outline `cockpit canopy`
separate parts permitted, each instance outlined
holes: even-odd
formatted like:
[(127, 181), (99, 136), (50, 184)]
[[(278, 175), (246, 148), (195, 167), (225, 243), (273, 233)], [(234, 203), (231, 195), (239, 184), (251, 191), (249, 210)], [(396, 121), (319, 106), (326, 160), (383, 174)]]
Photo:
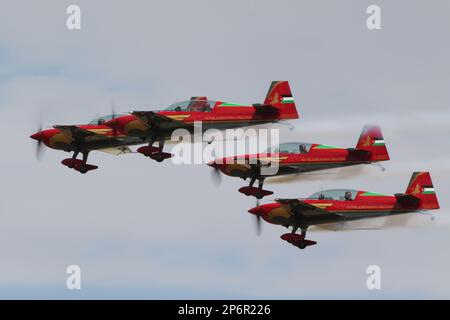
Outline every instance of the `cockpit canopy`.
[(110, 114), (112, 115), (107, 115), (99, 117), (96, 118), (89, 122), (90, 125), (95, 125), (102, 124), (105, 122), (107, 122), (113, 119), (113, 118), (117, 118), (126, 115), (124, 114)]
[[(329, 200), (343, 200), (341, 201), (350, 200), (354, 200), (358, 192), (358, 190), (346, 189), (331, 189), (329, 190), (325, 190), (317, 192), (309, 196), (308, 199)], [(351, 198), (347, 198), (350, 194)], [(347, 197), (346, 199), (346, 195), (347, 193)]]
[(215, 105), (217, 101), (207, 100), (188, 100), (186, 101), (178, 102), (171, 105), (164, 110), (169, 111), (176, 111), (197, 112), (210, 112)]
[(292, 142), (288, 143), (283, 143), (268, 149), (266, 153), (270, 153), (271, 150), (272, 152), (273, 153), (279, 153), (300, 154), (305, 154), (309, 152), (311, 148), (312, 144), (310, 143), (295, 142)]

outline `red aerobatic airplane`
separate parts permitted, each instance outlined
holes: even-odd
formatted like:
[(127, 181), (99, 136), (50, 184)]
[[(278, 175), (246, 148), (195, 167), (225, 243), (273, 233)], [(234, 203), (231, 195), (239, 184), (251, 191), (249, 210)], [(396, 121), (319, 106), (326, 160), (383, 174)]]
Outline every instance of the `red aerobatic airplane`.
[[(142, 140), (132, 137), (128, 137), (114, 128), (106, 124), (106, 119), (112, 119), (115, 115), (95, 119), (86, 125), (56, 125), (50, 129), (41, 130), (30, 136), (37, 141), (37, 152), (40, 153), (42, 143), (51, 148), (68, 152), (74, 152), (72, 158), (63, 159), (62, 164), (83, 174), (91, 170), (97, 169), (98, 167), (87, 163), (88, 155), (90, 151), (96, 150), (118, 155), (124, 153), (130, 153), (131, 151), (127, 145), (133, 145), (142, 144)], [(83, 156), (82, 160), (76, 158), (80, 152)]]
[[(229, 176), (239, 177), (245, 179), (250, 178), (250, 185), (239, 189), (240, 192), (248, 196), (254, 196), (259, 199), (265, 196), (273, 194), (273, 191), (263, 190), (263, 183), (265, 178), (282, 175), (295, 174), (320, 170), (363, 164), (367, 164), (389, 160), (389, 157), (382, 134), (379, 126), (365, 126), (362, 132), (355, 148), (340, 148), (321, 144), (297, 142), (293, 143), (283, 143), (264, 154), (244, 155), (229, 157), (215, 160), (207, 164)], [(279, 168), (276, 173), (264, 174), (261, 170), (264, 165), (268, 166), (272, 162), (277, 162)], [(258, 187), (253, 186), (256, 180), (260, 181)]]
[[(194, 132), (195, 124), (200, 123), (203, 131), (210, 129), (225, 129), (243, 127), (252, 125), (277, 122), (281, 120), (295, 119), (299, 118), (289, 84), (285, 81), (273, 81), (269, 89), (263, 104), (246, 105), (226, 102), (209, 100), (205, 97), (194, 97), (190, 100), (173, 104), (163, 111), (134, 111), (129, 115), (116, 118), (112, 125), (129, 137), (137, 137), (149, 142), (148, 146), (142, 147), (136, 151), (157, 161), (161, 161), (173, 155), (163, 152), (164, 141), (170, 138), (173, 131), (177, 129), (187, 129), (190, 133)], [(158, 140), (158, 148), (152, 145)]]
[[(339, 189), (320, 191), (304, 199), (276, 199), (274, 203), (266, 204), (252, 208), (248, 211), (257, 216), (258, 228), (261, 218), (270, 223), (287, 227), (292, 226), (292, 232), (284, 234), (280, 238), (301, 249), (314, 244), (317, 242), (305, 239), (308, 226), (387, 216), (438, 209), (440, 209), (429, 172), (414, 172), (405, 193), (399, 193), (392, 196), (359, 190)], [(301, 231), (301, 235), (296, 233), (299, 227)]]
[[(194, 97), (187, 101), (176, 103), (161, 111), (134, 111), (127, 115), (112, 115), (96, 119), (87, 125), (76, 125), (58, 126), (35, 133), (30, 137), (38, 141), (38, 151), (42, 143), (51, 148), (74, 153), (72, 158), (65, 159), (61, 163), (82, 173), (98, 168), (87, 163), (87, 158), (90, 151), (97, 150), (107, 151), (115, 153), (125, 153), (130, 151), (127, 145), (148, 143), (148, 146), (138, 148), (139, 152), (157, 161), (161, 161), (173, 155), (163, 152), (164, 141), (170, 138), (173, 131), (182, 128), (186, 129), (190, 132), (194, 132), (194, 123), (201, 122), (203, 130), (214, 128), (219, 129), (236, 128), (251, 125), (276, 122), (283, 120), (299, 118), (289, 85), (287, 81), (273, 81), (263, 104), (245, 105), (220, 101), (212, 101), (204, 97)], [(79, 153), (83, 154), (83, 160), (76, 159)], [(158, 148), (152, 145), (158, 140)]]

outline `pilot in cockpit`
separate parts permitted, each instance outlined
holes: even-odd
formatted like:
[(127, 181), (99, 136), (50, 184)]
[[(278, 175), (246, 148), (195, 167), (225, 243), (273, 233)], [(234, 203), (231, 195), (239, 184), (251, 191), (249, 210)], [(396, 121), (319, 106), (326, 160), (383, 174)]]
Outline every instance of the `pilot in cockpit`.
[(299, 148), (300, 154), (306, 154), (307, 152), (306, 145), (304, 144), (300, 144)]
[(350, 191), (346, 191), (345, 194), (345, 200), (348, 201), (352, 201), (353, 199), (352, 200), (352, 195)]
[(211, 109), (210, 105), (207, 100), (196, 100), (192, 102), (191, 102), (189, 106), (189, 111), (194, 112), (207, 112), (211, 111)]
[(99, 118), (97, 122), (98, 124), (99, 125), (104, 125), (106, 123), (105, 119), (101, 118), (100, 119)]

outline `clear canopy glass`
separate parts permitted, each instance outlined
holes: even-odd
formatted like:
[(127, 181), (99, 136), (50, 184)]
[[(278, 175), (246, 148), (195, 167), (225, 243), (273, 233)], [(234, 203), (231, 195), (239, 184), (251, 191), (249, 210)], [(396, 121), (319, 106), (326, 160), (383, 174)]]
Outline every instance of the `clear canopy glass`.
[[(356, 196), (358, 191), (357, 190), (347, 189), (332, 189), (328, 190), (325, 190), (317, 192), (309, 196), (308, 199), (331, 200), (343, 200), (341, 201), (350, 200), (354, 200)], [(351, 198), (346, 197), (346, 193), (350, 192)]]
[(186, 101), (178, 102), (171, 105), (164, 110), (169, 111), (177, 111), (198, 112), (210, 112), (214, 106), (216, 102), (217, 101), (207, 100), (188, 100)]
[(106, 115), (95, 118), (91, 121), (88, 123), (92, 125), (98, 124), (101, 124), (102, 122), (106, 122), (113, 119), (113, 118), (117, 118), (126, 115), (124, 114), (109, 114), (111, 115)]
[(280, 153), (299, 154), (305, 154), (309, 152), (311, 148), (312, 144), (311, 143), (293, 142), (295, 143), (289, 142), (291, 143), (283, 143), (276, 146), (272, 147), (267, 150), (267, 153)]

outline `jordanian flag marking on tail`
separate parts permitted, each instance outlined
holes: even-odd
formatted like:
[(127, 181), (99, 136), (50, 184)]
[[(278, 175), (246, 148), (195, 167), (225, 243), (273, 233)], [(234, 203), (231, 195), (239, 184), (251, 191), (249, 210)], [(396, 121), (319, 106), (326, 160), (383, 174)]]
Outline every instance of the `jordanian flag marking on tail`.
[(282, 97), (282, 103), (294, 103), (294, 98), (292, 97)]
[(427, 186), (425, 187), (424, 185), (422, 193), (425, 194), (435, 194), (435, 191), (433, 186)]
[(373, 146), (383, 146), (385, 145), (385, 141), (382, 139), (374, 139), (373, 142)]

